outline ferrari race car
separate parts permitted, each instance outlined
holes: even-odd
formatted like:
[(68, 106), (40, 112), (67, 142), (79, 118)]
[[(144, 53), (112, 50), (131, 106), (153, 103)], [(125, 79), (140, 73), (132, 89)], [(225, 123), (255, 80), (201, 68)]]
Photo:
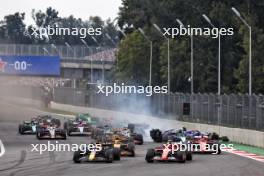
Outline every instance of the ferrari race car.
[[(79, 150), (74, 152), (73, 159), (74, 163), (89, 162), (103, 161), (108, 163), (112, 163), (114, 159), (119, 157), (120, 160), (119, 150), (114, 148), (113, 148), (111, 144), (101, 144), (101, 150), (97, 151), (96, 150), (92, 151), (87, 148), (84, 150)], [(95, 143), (94, 145), (96, 145)]]
[(36, 130), (38, 125), (38, 119), (34, 118), (33, 118), (29, 121), (25, 121), (21, 124), (19, 124), (18, 130), (19, 134), (36, 134)]
[(46, 118), (40, 119), (39, 124), (37, 127), (36, 135), (37, 139), (66, 139), (66, 132), (65, 130), (60, 128), (60, 120), (55, 118), (49, 117), (50, 118)]
[(87, 121), (79, 118), (77, 117), (73, 120), (68, 120), (68, 121), (64, 123), (64, 128), (67, 132), (67, 135), (70, 136), (75, 134), (76, 135), (90, 135), (92, 130), (91, 124)]
[(183, 144), (178, 142), (172, 143), (174, 142), (170, 141), (166, 144), (164, 144), (153, 149), (148, 149), (147, 152), (145, 159), (147, 163), (152, 163), (155, 161), (177, 161), (183, 163), (184, 163), (187, 161), (193, 160), (192, 159), (192, 152), (187, 150), (182, 150), (184, 151), (178, 150), (173, 150), (177, 147), (180, 148), (180, 145)]
[(192, 151), (195, 153), (208, 153), (217, 154), (221, 154), (221, 149), (220, 145), (219, 138), (218, 134), (214, 133), (210, 133), (206, 134), (202, 134), (199, 136), (195, 136), (189, 140), (192, 145)]

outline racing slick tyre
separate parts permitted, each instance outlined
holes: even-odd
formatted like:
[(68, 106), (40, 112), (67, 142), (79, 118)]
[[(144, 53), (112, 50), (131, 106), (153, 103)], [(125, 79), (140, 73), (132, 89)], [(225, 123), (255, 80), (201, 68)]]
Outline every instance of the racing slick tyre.
[(23, 125), (19, 125), (18, 130), (19, 134), (23, 135), (24, 133), (23, 129)]
[(65, 130), (62, 130), (61, 133), (61, 135), (64, 137), (61, 139), (66, 140), (67, 139), (67, 135)]
[(211, 140), (219, 140), (219, 135), (216, 133), (214, 132), (209, 135), (209, 136)]
[(80, 163), (81, 161), (80, 162), (81, 155), (81, 151), (79, 150), (77, 151), (75, 151), (73, 157), (74, 164), (75, 163)]
[(156, 143), (162, 142), (162, 132), (158, 129), (153, 129), (150, 131), (150, 135), (154, 142), (158, 142)]
[[(221, 154), (221, 150), (219, 142), (218, 145), (215, 147), (217, 147), (217, 151), (216, 154), (219, 155)], [(216, 148), (213, 149), (216, 150)]]
[(70, 136), (71, 136), (71, 132), (70, 129), (67, 129), (67, 135)]
[(36, 138), (39, 140), (43, 139), (41, 137), (41, 129), (38, 129), (36, 133)]
[(192, 152), (188, 151), (186, 153), (186, 159), (187, 161), (191, 161), (192, 159)]
[(147, 152), (145, 159), (147, 163), (153, 163), (154, 161), (155, 154), (155, 150), (153, 149), (148, 149)]
[(135, 155), (135, 144), (131, 142), (129, 143), (128, 144), (128, 149), (130, 153), (131, 151), (131, 155), (129, 156), (134, 157)]
[(95, 139), (95, 133), (93, 129), (91, 132), (91, 138), (94, 139)]
[(68, 124), (67, 126), (67, 124), (69, 123), (65, 122), (64, 123), (64, 127), (63, 127), (66, 131), (67, 129)]
[(120, 154), (121, 156), (120, 151), (120, 149), (118, 148), (113, 148), (112, 155), (113, 153), (113, 159), (116, 160), (120, 160)]
[(185, 163), (186, 161), (186, 152), (181, 151), (177, 151), (175, 156), (178, 161), (182, 163)]
[[(113, 150), (106, 150), (105, 153), (106, 162), (108, 163), (112, 163), (113, 161)], [(120, 160), (120, 157), (119, 158)]]

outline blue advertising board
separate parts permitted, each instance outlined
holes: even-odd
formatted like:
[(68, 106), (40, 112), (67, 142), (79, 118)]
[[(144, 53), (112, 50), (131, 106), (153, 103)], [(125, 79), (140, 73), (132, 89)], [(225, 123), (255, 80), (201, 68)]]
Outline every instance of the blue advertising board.
[(22, 75), (41, 76), (59, 76), (60, 74), (60, 57), (58, 56), (16, 56), (0, 55), (0, 76), (1, 74), (10, 75)]

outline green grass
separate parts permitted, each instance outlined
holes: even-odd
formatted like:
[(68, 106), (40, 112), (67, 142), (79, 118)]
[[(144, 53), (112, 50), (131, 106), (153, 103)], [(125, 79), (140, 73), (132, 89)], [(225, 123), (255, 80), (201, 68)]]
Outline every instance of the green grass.
[(240, 150), (255, 154), (264, 156), (264, 148), (256, 147), (248, 145), (242, 144), (231, 142), (222, 142), (225, 144), (233, 144), (234, 149)]

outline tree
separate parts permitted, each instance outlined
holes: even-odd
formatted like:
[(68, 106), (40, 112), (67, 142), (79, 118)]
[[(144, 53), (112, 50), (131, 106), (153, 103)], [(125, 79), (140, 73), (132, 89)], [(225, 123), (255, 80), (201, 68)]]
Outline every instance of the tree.
[(26, 43), (30, 42), (30, 39), (24, 35), (25, 33), (25, 25), (23, 21), (25, 17), (25, 15), (26, 14), (17, 12), (14, 14), (5, 16), (4, 19), (5, 20), (1, 22), (0, 30), (0, 34), (1, 40), (7, 42)]
[(146, 50), (149, 50), (149, 45), (139, 32), (135, 31), (127, 36), (119, 45), (119, 48), (117, 56), (117, 60), (118, 66), (116, 75), (119, 81), (121, 81), (127, 83), (138, 85), (148, 85), (149, 71), (149, 52), (146, 52)]

